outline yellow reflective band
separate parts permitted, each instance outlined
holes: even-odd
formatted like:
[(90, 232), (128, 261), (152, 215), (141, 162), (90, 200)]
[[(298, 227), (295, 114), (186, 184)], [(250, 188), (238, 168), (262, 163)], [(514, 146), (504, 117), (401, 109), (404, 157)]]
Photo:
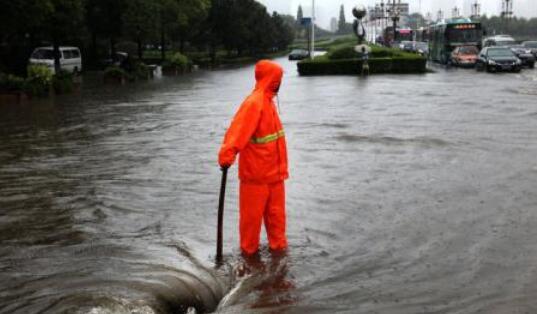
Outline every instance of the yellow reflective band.
[(257, 144), (264, 144), (269, 143), (275, 141), (279, 138), (284, 137), (284, 130), (281, 130), (276, 133), (271, 134), (263, 137), (257, 138), (253, 137), (251, 140), (252, 143)]

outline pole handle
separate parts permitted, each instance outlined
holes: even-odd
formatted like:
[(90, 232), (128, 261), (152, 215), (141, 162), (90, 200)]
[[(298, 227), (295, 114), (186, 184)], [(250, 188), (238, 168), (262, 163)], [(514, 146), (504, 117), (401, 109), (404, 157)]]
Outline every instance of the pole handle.
[(224, 211), (225, 193), (227, 178), (228, 167), (222, 167), (222, 174), (220, 192), (218, 210), (217, 238), (216, 259), (217, 264), (221, 264), (222, 260), (223, 240), (223, 221)]

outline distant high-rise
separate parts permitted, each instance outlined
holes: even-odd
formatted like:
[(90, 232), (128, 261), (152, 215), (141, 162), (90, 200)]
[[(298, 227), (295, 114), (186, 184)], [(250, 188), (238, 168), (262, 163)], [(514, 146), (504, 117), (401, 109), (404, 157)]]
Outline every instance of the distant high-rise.
[(338, 22), (337, 18), (333, 17), (332, 16), (330, 23), (330, 31), (335, 33), (336, 31), (337, 33), (338, 27)]

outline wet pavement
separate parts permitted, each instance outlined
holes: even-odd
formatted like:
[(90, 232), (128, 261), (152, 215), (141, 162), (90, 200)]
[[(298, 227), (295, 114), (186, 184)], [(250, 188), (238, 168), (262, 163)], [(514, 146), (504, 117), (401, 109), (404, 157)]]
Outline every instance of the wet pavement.
[(235, 275), (239, 259), (236, 167), (232, 168), (228, 182), (224, 238), (225, 266), (214, 269), (215, 232), (220, 172), (216, 164), (216, 153), (231, 116), (253, 85), (253, 66), (209, 72), (201, 71), (191, 75), (105, 89), (88, 77), (80, 94), (18, 106), (0, 106), (0, 313), (181, 313), (194, 306), (201, 312), (215, 310), (225, 313), (537, 313), (537, 246), (537, 160), (537, 70), (525, 70), (519, 74), (489, 74), (466, 70), (435, 68), (437, 72), (424, 75), (353, 77), (297, 77), (295, 64), (279, 58), (286, 71), (279, 101), (288, 143), (291, 179), (287, 181), (289, 252), (283, 256), (271, 256), (264, 245), (260, 258), (249, 265), (251, 274), (238, 281)]

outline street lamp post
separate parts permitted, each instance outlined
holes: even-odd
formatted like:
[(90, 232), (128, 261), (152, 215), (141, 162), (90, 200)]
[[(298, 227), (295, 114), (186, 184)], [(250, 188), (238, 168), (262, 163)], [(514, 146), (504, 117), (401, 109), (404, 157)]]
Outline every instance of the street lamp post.
[[(396, 32), (397, 23), (399, 20), (399, 9), (397, 4), (397, 8), (396, 6), (396, 0), (393, 0), (392, 5), (391, 12), (393, 24), (393, 42), (396, 42), (397, 38), (397, 30)], [(400, 5), (400, 0), (398, 0), (398, 5), (399, 3)]]
[(384, 35), (385, 23), (386, 14), (385, 9), (385, 5), (384, 0), (381, 0), (381, 5), (380, 3), (381, 9), (381, 15), (382, 13), (381, 22), (381, 32), (383, 35), (383, 40), (385, 41)]
[(437, 14), (437, 20), (440, 21), (443, 19), (443, 11), (440, 9)]
[(315, 45), (314, 41), (315, 39), (315, 0), (312, 0), (312, 11), (311, 30), (311, 36), (310, 55), (310, 59), (313, 59), (314, 57)]
[(480, 5), (478, 1), (476, 0), (474, 4), (472, 6), (472, 19), (476, 20), (479, 19), (480, 13)]

